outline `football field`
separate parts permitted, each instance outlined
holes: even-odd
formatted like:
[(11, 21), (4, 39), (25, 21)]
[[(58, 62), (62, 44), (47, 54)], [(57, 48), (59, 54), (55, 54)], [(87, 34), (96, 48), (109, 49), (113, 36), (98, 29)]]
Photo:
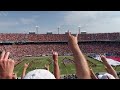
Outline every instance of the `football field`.
[[(50, 71), (53, 72), (53, 61), (51, 56), (46, 56), (44, 57), (25, 57), (23, 58), (21, 63), (20, 63), (15, 67), (14, 72), (17, 73), (18, 77), (19, 77), (21, 76), (24, 65), (24, 63), (28, 63), (30, 64), (27, 70), (27, 72), (31, 71), (31, 70), (44, 68), (45, 64), (49, 64), (50, 66)], [(59, 64), (61, 75), (71, 74), (75, 74), (76, 70), (75, 69), (74, 62), (71, 61), (75, 61), (74, 60), (72, 56), (59, 56)], [(86, 57), (88, 62), (89, 66), (92, 67), (92, 68), (95, 73), (98, 72), (105, 72), (105, 70), (104, 65), (100, 62), (96, 60), (89, 57)], [(116, 71), (120, 71), (120, 66), (115, 67), (117, 68), (114, 67)]]

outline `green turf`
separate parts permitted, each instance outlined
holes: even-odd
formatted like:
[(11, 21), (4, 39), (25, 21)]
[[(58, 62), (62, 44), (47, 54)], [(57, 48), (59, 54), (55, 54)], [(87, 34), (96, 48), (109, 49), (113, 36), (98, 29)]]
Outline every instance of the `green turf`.
[[(24, 64), (25, 63), (30, 63), (30, 67), (27, 69), (27, 73), (28, 72), (37, 68), (44, 68), (44, 65), (49, 63), (52, 61), (52, 57), (48, 57), (50, 56), (46, 57), (27, 57), (23, 58), (23, 61), (15, 67), (15, 68), (14, 72), (17, 73), (18, 76), (21, 76)], [(73, 57), (69, 56), (59, 56), (59, 64), (61, 75), (66, 74), (75, 74), (76, 71), (75, 68), (74, 64), (66, 64), (66, 66), (62, 63), (64, 62), (62, 62), (65, 57), (69, 59), (72, 59), (73, 61)], [(93, 63), (97, 65), (96, 67), (92, 67), (92, 68), (95, 73), (98, 72), (104, 72), (105, 71), (104, 67), (102, 63), (96, 60), (92, 59), (88, 57), (86, 57), (87, 59), (88, 60)], [(50, 66), (50, 71), (53, 72), (53, 64), (51, 62)], [(115, 69), (118, 71), (120, 71), (120, 66), (119, 66)], [(89, 64), (90, 66), (90, 63)]]

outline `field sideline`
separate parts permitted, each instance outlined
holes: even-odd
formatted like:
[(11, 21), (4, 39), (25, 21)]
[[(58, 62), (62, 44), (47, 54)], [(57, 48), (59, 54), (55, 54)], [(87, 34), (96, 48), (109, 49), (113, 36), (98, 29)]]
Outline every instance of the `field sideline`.
[[(53, 72), (53, 68), (52, 57), (50, 56), (46, 56), (44, 57), (26, 57), (22, 59), (23, 61), (15, 67), (14, 72), (17, 73), (18, 77), (19, 77), (21, 76), (24, 64), (25, 63), (30, 63), (30, 65), (27, 70), (27, 72), (28, 72), (37, 68), (38, 69), (44, 68), (44, 65), (47, 64), (51, 63), (50, 66), (50, 71)], [(63, 59), (68, 60), (69, 62), (69, 58), (71, 60), (73, 60), (73, 57), (71, 56), (59, 56), (59, 64), (61, 75), (71, 74), (75, 74), (76, 70), (75, 69), (74, 63), (69, 63), (63, 64)], [(98, 72), (105, 72), (104, 65), (100, 62), (91, 58), (87, 57), (86, 57), (88, 61), (89, 67), (90, 65), (95, 73)], [(114, 69), (117, 71), (120, 71), (120, 66), (118, 66)]]

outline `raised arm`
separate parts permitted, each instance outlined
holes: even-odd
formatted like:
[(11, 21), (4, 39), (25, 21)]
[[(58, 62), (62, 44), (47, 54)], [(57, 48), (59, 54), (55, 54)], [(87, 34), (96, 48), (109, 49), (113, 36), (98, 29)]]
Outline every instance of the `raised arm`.
[(70, 34), (72, 33), (68, 32), (68, 43), (72, 51), (75, 62), (76, 72), (76, 74), (79, 79), (91, 79), (90, 72), (87, 61), (85, 58), (78, 45), (78, 40), (77, 39), (78, 35), (74, 36)]
[(49, 64), (45, 64), (44, 68), (49, 71)]
[(14, 60), (10, 59), (9, 60), (9, 55), (10, 53), (9, 52), (5, 53), (5, 51), (3, 51), (0, 57), (0, 79), (12, 79), (13, 75), (14, 66), (15, 64)]
[(105, 70), (106, 68), (107, 72), (114, 76), (116, 79), (120, 79), (119, 78), (116, 72), (112, 66), (108, 63), (106, 57), (102, 55), (101, 57), (101, 61), (102, 59), (104, 66), (105, 64)]
[(93, 79), (98, 79), (94, 72), (93, 72), (92, 68), (90, 68), (90, 72), (92, 80)]
[(53, 51), (52, 51), (54, 63), (54, 74), (56, 79), (60, 79), (60, 71), (58, 63), (58, 53)]
[(26, 74), (26, 71), (29, 65), (29, 62), (27, 65), (25, 62), (22, 74), (21, 79), (23, 79)]

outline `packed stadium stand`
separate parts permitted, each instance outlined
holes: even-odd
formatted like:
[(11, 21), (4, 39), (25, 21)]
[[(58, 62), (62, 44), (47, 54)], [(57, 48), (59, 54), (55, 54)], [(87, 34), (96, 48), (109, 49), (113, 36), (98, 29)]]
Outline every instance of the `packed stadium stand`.
[[(70, 55), (72, 54), (70, 49), (67, 44), (67, 39), (68, 41), (66, 33), (64, 34), (25, 34), (19, 33), (21, 34), (15, 33), (8, 33), (10, 34), (1, 33), (0, 36), (0, 50), (4, 50), (12, 52), (11, 53), (11, 57), (15, 57), (30, 56), (34, 56), (49, 55), (51, 54), (51, 50), (55, 50), (55, 51), (59, 52), (59, 55)], [(92, 53), (99, 54), (107, 54), (109, 56), (113, 56), (120, 57), (120, 33), (96, 33), (90, 34), (86, 33), (88, 34), (79, 34), (78, 37), (79, 45), (83, 53), (88, 54), (88, 55)]]

